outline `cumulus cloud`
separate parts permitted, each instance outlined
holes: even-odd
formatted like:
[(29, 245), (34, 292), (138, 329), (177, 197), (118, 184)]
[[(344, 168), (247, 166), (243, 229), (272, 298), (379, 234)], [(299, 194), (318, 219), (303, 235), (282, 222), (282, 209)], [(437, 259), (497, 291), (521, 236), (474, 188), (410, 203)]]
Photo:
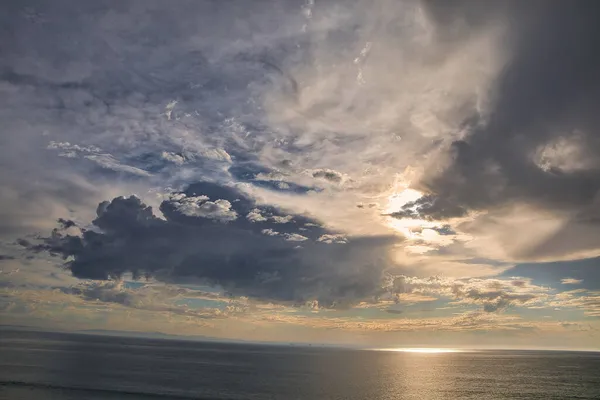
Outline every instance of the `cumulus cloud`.
[[(191, 278), (218, 285), (238, 294), (293, 303), (316, 300), (324, 306), (342, 306), (372, 297), (379, 291), (383, 272), (390, 264), (381, 248), (389, 244), (388, 238), (353, 238), (344, 246), (332, 246), (317, 239), (329, 233), (311, 219), (301, 215), (294, 215), (293, 222), (282, 224), (275, 221), (252, 222), (244, 218), (228, 218), (233, 215), (246, 215), (253, 210), (267, 209), (270, 215), (288, 215), (274, 207), (261, 206), (235, 188), (209, 183), (197, 183), (181, 193), (174, 194), (160, 205), (165, 219), (154, 217), (152, 209), (135, 197), (121, 197), (100, 204), (93, 225), (95, 229), (83, 229), (80, 236), (66, 234), (57, 229), (40, 244), (25, 244), (33, 251), (45, 250), (69, 259), (66, 264), (75, 277), (97, 279), (118, 278), (128, 271), (137, 277), (147, 275), (168, 282), (184, 282)], [(203, 204), (219, 202), (214, 198), (227, 203), (227, 207), (203, 209)], [(277, 276), (277, 280), (260, 278), (265, 276)], [(213, 218), (226, 223), (214, 223)]]
[(279, 224), (283, 224), (291, 222), (293, 218), (293, 216), (289, 215), (285, 216), (273, 216), (272, 219), (273, 222)]
[(264, 216), (261, 214), (259, 209), (253, 209), (248, 213), (246, 217), (249, 221), (254, 222), (266, 222), (268, 219)]
[(534, 285), (528, 280), (517, 279), (509, 280), (472, 278), (460, 279), (453, 279), (441, 277), (420, 278), (403, 276), (393, 278), (388, 289), (398, 296), (405, 294), (435, 295), (454, 299), (457, 304), (471, 304), (481, 306), (484, 312), (495, 312), (503, 310), (511, 306), (521, 306), (534, 305), (542, 302), (548, 298), (549, 288)]
[(592, 317), (600, 317), (600, 291), (590, 291), (583, 289), (578, 289), (576, 290), (567, 291), (557, 294), (547, 305), (556, 309), (568, 308), (566, 309), (579, 309), (583, 311), (585, 315)]
[(277, 210), (267, 207), (263, 207), (262, 209), (256, 208), (252, 210), (246, 215), (246, 220), (257, 223), (266, 222), (268, 221), (272, 223), (279, 224), (286, 224), (292, 222), (294, 217), (291, 215), (277, 215)]
[[(487, 278), (473, 278), (455, 279), (436, 276), (425, 278), (400, 276), (391, 278), (387, 287), (388, 292), (397, 303), (410, 301), (416, 296), (415, 301), (426, 301), (430, 297), (437, 299), (444, 298), (452, 300), (452, 304), (466, 306), (473, 305), (481, 307), (481, 313), (495, 313), (516, 307), (523, 307), (533, 309), (580, 309), (587, 315), (592, 317), (600, 315), (600, 295), (598, 291), (582, 289), (560, 292), (547, 287), (533, 284), (530, 279), (518, 278), (503, 279)], [(564, 279), (569, 282), (562, 284), (580, 284), (580, 280), (572, 283), (572, 279)], [(423, 300), (417, 300), (422, 296)]]
[(278, 232), (270, 228), (266, 229), (264, 229), (260, 232), (264, 235), (271, 236), (278, 236), (283, 237), (286, 241), (295, 242), (301, 242), (307, 240), (308, 240), (308, 238), (302, 235), (295, 233), (284, 233)]
[(209, 197), (204, 195), (187, 197), (182, 194), (176, 194), (170, 198), (171, 205), (181, 214), (192, 217), (199, 217), (213, 219), (222, 222), (234, 221), (238, 216), (236, 212), (232, 209), (232, 205), (228, 200), (218, 199), (211, 202)]
[(263, 229), (261, 232), (265, 235), (272, 236), (276, 236), (280, 235), (280, 233), (273, 230), (273, 229), (267, 228), (269, 229)]
[(329, 243), (346, 244), (348, 240), (344, 235), (338, 234), (327, 234), (320, 236), (317, 240), (320, 242)]
[(286, 240), (289, 241), (301, 242), (307, 240), (308, 240), (308, 238), (302, 235), (295, 233), (291, 233), (293, 234), (286, 234), (284, 235)]
[(174, 163), (175, 164), (179, 165), (183, 165), (186, 161), (185, 157), (182, 155), (175, 153), (164, 151), (161, 154), (161, 158)]

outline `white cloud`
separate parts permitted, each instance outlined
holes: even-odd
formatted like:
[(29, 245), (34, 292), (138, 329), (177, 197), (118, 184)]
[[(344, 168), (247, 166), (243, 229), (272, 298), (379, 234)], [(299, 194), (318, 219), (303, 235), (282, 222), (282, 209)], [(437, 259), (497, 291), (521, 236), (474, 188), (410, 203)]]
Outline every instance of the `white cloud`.
[(564, 278), (562, 279), (561, 280), (561, 284), (566, 285), (578, 285), (582, 283), (584, 281), (581, 279), (568, 278)]
[(211, 202), (208, 197), (203, 195), (199, 196), (185, 197), (185, 195), (179, 194), (171, 197), (171, 202), (177, 211), (187, 216), (194, 217), (198, 217), (217, 220), (221, 222), (228, 222), (237, 219), (237, 214), (228, 200), (220, 199)]
[(275, 216), (271, 217), (271, 219), (274, 223), (279, 224), (285, 224), (291, 222), (293, 219), (294, 218), (290, 215), (286, 216)]
[(174, 153), (165, 151), (164, 150), (161, 154), (161, 158), (165, 160), (173, 163), (177, 165), (183, 165), (186, 161), (185, 157), (179, 154)]
[(49, 150), (60, 150), (59, 156), (69, 158), (83, 158), (94, 162), (103, 168), (109, 169), (118, 172), (124, 172), (135, 175), (147, 177), (152, 175), (145, 170), (122, 163), (109, 153), (103, 153), (99, 147), (92, 145), (82, 146), (65, 142), (61, 142), (51, 141), (47, 147)]
[(284, 236), (285, 240), (295, 242), (300, 242), (308, 240), (308, 238), (302, 235), (294, 233), (285, 233)]
[(246, 217), (249, 221), (254, 222), (264, 222), (268, 220), (267, 218), (262, 215), (260, 210), (258, 209), (254, 209), (249, 213), (248, 213)]
[(435, 276), (427, 278), (400, 276), (392, 279), (388, 290), (393, 294), (417, 294), (438, 296), (453, 299), (458, 304), (469, 304), (480, 305), (487, 312), (493, 312), (502, 310), (510, 306), (523, 306), (538, 305), (549, 299), (549, 288), (535, 285), (526, 279), (513, 279), (509, 280), (472, 278), (456, 279)]
[(545, 171), (560, 171), (569, 173), (588, 170), (597, 167), (598, 162), (597, 157), (586, 153), (585, 135), (581, 132), (575, 132), (561, 136), (544, 145), (539, 147), (533, 156), (533, 160), (539, 167)]
[(325, 234), (320, 236), (317, 240), (317, 241), (326, 243), (330, 244), (334, 243), (339, 244), (346, 244), (347, 242), (347, 237), (341, 234)]
[(51, 141), (46, 148), (53, 150), (62, 150), (67, 152), (96, 153), (100, 153), (101, 149), (97, 147), (92, 145), (82, 146), (76, 144), (72, 144), (68, 142), (63, 142)]
[(171, 120), (172, 118), (172, 114), (175, 107), (178, 103), (178, 101), (176, 100), (174, 100), (170, 102), (165, 106), (165, 113), (164, 113), (168, 120)]
[(213, 149), (207, 149), (200, 151), (200, 153), (203, 157), (216, 161), (224, 162), (228, 163), (232, 163), (232, 159), (230, 155), (223, 149), (219, 148), (215, 148)]
[(146, 171), (139, 168), (127, 165), (120, 162), (111, 155), (109, 154), (91, 154), (89, 155), (85, 155), (84, 158), (93, 161), (102, 167), (108, 169), (119, 172), (124, 172), (136, 175), (148, 177), (152, 175)]
[(270, 221), (277, 224), (284, 224), (289, 223), (293, 221), (293, 216), (289, 215), (287, 216), (267, 215), (263, 215), (261, 209), (255, 208), (249, 212), (246, 216), (248, 220), (254, 223), (259, 222), (265, 222)]
[(600, 317), (600, 291), (590, 291), (583, 289), (579, 289), (558, 293), (548, 304), (549, 307), (553, 307), (557, 310), (565, 308), (572, 308), (581, 309), (585, 315), (592, 317)]
[(308, 240), (308, 238), (302, 235), (295, 233), (281, 233), (269, 228), (268, 229), (264, 229), (260, 232), (264, 235), (271, 236), (280, 236), (284, 238), (284, 240), (292, 242), (300, 242)]

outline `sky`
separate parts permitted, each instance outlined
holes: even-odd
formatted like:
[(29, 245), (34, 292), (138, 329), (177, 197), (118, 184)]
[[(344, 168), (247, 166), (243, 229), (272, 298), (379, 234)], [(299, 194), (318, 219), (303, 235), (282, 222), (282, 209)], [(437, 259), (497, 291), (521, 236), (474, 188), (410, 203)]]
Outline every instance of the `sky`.
[(127, 331), (253, 341), (319, 343), (375, 347), (438, 346), (443, 347), (600, 348), (600, 80), (600, 4), (596, 1), (361, 0), (93, 1), (2, 1), (0, 15), (0, 324), (73, 331), (96, 330)]

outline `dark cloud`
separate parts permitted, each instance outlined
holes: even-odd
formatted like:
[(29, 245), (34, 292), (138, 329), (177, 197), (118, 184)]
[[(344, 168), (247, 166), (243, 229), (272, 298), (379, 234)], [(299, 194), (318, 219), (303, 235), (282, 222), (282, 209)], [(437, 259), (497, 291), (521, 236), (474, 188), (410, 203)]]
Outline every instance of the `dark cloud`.
[(29, 240), (21, 238), (19, 238), (16, 240), (16, 244), (17, 244), (24, 247), (28, 248), (33, 245), (32, 244)]
[(76, 225), (76, 223), (74, 221), (65, 219), (63, 218), (59, 218), (57, 222), (61, 225), (62, 229), (66, 229), (77, 226)]
[(455, 235), (456, 233), (452, 228), (450, 225), (444, 225), (440, 227), (436, 227), (428, 228), (437, 232), (441, 235)]
[[(600, 186), (600, 120), (596, 109), (600, 98), (600, 3), (586, 0), (577, 2), (549, 1), (514, 2), (506, 1), (497, 6), (475, 1), (442, 2), (438, 1), (426, 2), (442, 33), (453, 32), (464, 26), (471, 28), (501, 21), (511, 26), (506, 41), (510, 55), (508, 63), (495, 83), (490, 110), (484, 115), (474, 115), (464, 123), (469, 135), (464, 140), (455, 142), (450, 149), (449, 165), (441, 171), (432, 169), (420, 185), (431, 195), (412, 204), (424, 218), (439, 219), (464, 215), (467, 210), (484, 209), (518, 200), (551, 210), (567, 210), (584, 213), (593, 205)], [(411, 210), (400, 210), (398, 217), (410, 216)]]
[[(151, 208), (142, 203), (137, 197), (119, 198), (99, 204), (93, 230), (83, 230), (81, 237), (65, 234), (57, 229), (40, 244), (28, 246), (33, 251), (43, 250), (72, 259), (66, 265), (77, 278), (99, 279), (117, 278), (130, 271), (137, 277), (147, 274), (168, 282), (185, 282), (191, 280), (201, 280), (210, 284), (218, 284), (233, 293), (261, 298), (295, 303), (316, 300), (323, 306), (343, 306), (375, 295), (380, 291), (382, 274), (388, 263), (384, 248), (389, 242), (384, 238), (359, 238), (328, 243), (319, 239), (331, 234), (310, 217), (289, 213), (272, 206), (262, 206), (235, 188), (205, 182), (192, 185), (184, 192), (175, 194), (160, 207), (165, 219), (155, 218)], [(235, 219), (215, 219), (208, 213), (196, 214), (184, 213), (177, 206), (182, 198), (191, 198), (206, 202), (226, 201), (236, 215)], [(266, 217), (258, 220), (246, 218), (252, 211)], [(270, 231), (277, 235), (264, 234)]]
[(430, 220), (437, 220), (446, 218), (466, 215), (467, 211), (464, 207), (443, 197), (437, 197), (433, 195), (426, 195), (415, 201), (409, 202), (403, 206), (401, 210), (390, 214), (389, 215), (395, 218), (424, 218)]
[(8, 255), (0, 254), (0, 261), (9, 260), (14, 260), (15, 258), (14, 256)]
[(314, 171), (313, 171), (312, 175), (316, 178), (321, 178), (331, 182), (337, 183), (341, 182), (343, 177), (341, 173), (337, 171), (329, 169), (322, 169)]
[(403, 311), (402, 310), (392, 309), (386, 309), (385, 311), (388, 313), (397, 315), (402, 314), (403, 314)]

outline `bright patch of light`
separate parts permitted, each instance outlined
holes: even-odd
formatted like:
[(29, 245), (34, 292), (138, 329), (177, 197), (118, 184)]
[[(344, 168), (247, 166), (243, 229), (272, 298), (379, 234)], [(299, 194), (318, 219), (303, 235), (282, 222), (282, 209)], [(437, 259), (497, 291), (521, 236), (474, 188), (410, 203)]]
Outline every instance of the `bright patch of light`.
[(398, 193), (391, 195), (388, 199), (388, 203), (384, 211), (387, 214), (395, 212), (401, 210), (402, 207), (409, 203), (417, 200), (423, 196), (423, 193), (413, 189), (408, 188)]
[[(425, 220), (412, 218), (404, 218), (400, 219), (392, 217), (387, 217), (386, 221), (389, 226), (409, 239), (413, 238), (415, 239), (419, 237), (421, 231), (425, 228), (431, 228), (436, 226), (436, 224)], [(408, 188), (393, 194), (388, 199), (388, 203), (384, 210), (384, 214), (390, 214), (401, 210), (406, 205), (417, 200), (423, 196), (423, 193), (413, 189)]]
[(558, 170), (566, 172), (573, 172), (586, 170), (594, 166), (595, 160), (586, 154), (585, 139), (584, 133), (579, 132), (575, 132), (572, 134), (564, 136), (545, 144), (537, 149), (533, 156), (534, 162), (544, 171)]
[(424, 254), (431, 251), (434, 251), (435, 249), (434, 247), (421, 245), (415, 245), (413, 246), (407, 246), (403, 249), (408, 252), (414, 254)]
[(381, 351), (404, 352), (409, 353), (424, 353), (428, 354), (447, 353), (457, 353), (463, 351), (458, 349), (444, 348), (391, 348), (387, 349), (375, 349)]
[[(417, 240), (432, 244), (439, 246), (446, 246), (453, 243), (453, 237), (440, 235), (437, 231), (431, 228), (437, 228), (441, 225), (435, 222), (417, 218), (396, 218), (389, 216), (386, 219), (386, 224), (391, 228), (400, 233), (409, 240)], [(401, 210), (404, 206), (421, 198), (424, 194), (414, 189), (407, 188), (388, 197), (388, 203), (384, 211), (387, 215)], [(421, 254), (434, 249), (429, 246), (414, 246), (409, 251), (417, 254)]]
[(386, 223), (387, 221), (388, 226), (401, 233), (408, 239), (422, 239), (422, 234), (423, 229), (428, 228), (433, 228), (437, 226), (437, 224), (433, 222), (420, 219), (406, 218), (399, 219), (392, 217), (388, 217)]

